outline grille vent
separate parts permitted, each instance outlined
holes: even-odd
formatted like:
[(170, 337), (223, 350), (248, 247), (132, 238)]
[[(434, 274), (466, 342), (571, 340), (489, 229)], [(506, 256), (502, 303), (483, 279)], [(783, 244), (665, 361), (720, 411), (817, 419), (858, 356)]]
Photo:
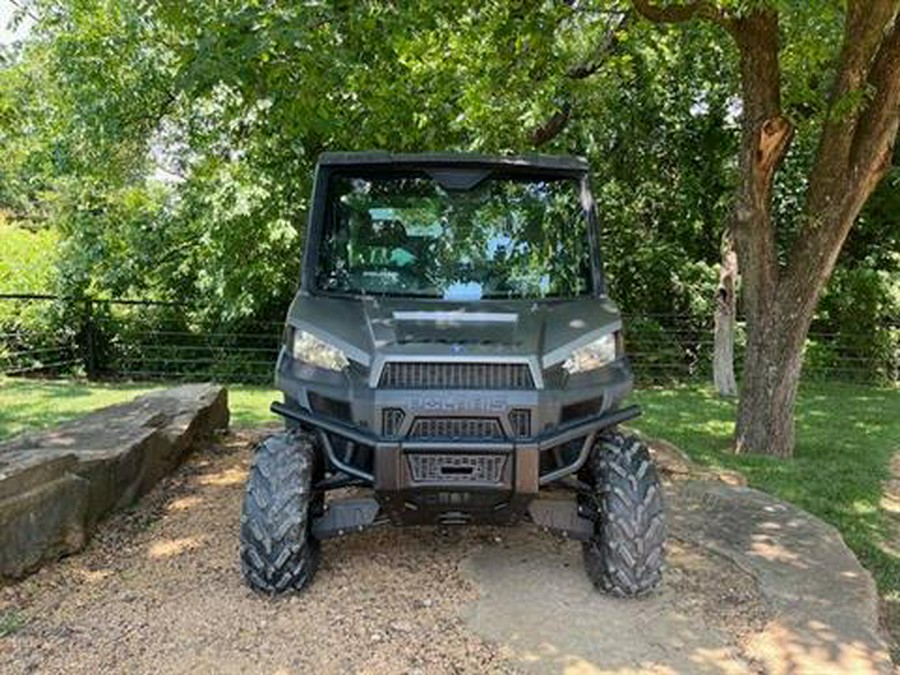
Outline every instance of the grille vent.
[(452, 439), (502, 439), (504, 435), (499, 421), (495, 418), (467, 418), (419, 417), (414, 420), (409, 434), (410, 438), (424, 439), (429, 438)]
[(531, 411), (527, 409), (514, 409), (509, 412), (509, 420), (513, 431), (513, 435), (518, 438), (523, 438), (531, 436)]
[(411, 454), (407, 455), (412, 476), (415, 482), (422, 483), (466, 482), (473, 483), (498, 483), (502, 480), (504, 467), (507, 459), (505, 455), (463, 455), (459, 454), (443, 455), (421, 454)]
[(399, 435), (401, 426), (405, 415), (401, 409), (393, 408), (387, 408), (382, 411), (382, 432), (384, 436), (391, 437), (395, 437)]
[(529, 365), (521, 363), (424, 362), (398, 362), (386, 362), (380, 377), (379, 387), (386, 389), (475, 389), (498, 390), (527, 390), (535, 388)]

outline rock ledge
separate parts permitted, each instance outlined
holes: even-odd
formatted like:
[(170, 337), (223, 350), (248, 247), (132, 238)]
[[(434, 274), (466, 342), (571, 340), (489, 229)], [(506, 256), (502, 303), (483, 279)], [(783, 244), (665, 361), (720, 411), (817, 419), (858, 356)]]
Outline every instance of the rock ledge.
[(101, 518), (111, 511), (130, 505), (179, 464), (189, 452), (210, 441), (215, 430), (227, 428), (229, 416), (226, 389), (208, 384), (192, 384), (147, 394), (127, 403), (108, 407), (46, 431), (24, 434), (0, 445), (0, 577), (20, 577), (34, 571), (44, 562), (83, 549), (90, 532)]

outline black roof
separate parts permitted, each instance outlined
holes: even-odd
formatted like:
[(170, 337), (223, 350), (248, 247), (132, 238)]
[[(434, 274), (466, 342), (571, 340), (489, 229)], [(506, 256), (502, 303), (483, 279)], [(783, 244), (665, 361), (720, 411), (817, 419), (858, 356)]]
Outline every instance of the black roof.
[(319, 165), (332, 167), (370, 165), (405, 165), (427, 166), (455, 164), (466, 166), (535, 168), (571, 172), (586, 172), (589, 168), (588, 162), (584, 158), (567, 155), (527, 154), (523, 155), (487, 155), (475, 153), (454, 152), (404, 153), (391, 153), (384, 151), (364, 151), (362, 152), (327, 152), (319, 155)]

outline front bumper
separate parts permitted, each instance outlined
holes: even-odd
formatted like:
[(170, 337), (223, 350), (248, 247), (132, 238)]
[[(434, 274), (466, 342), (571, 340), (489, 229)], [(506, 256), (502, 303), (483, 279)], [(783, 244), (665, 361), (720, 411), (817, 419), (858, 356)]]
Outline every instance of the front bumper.
[[(598, 432), (639, 415), (638, 407), (620, 408), (621, 402), (632, 388), (632, 374), (626, 357), (606, 367), (576, 376), (564, 376), (561, 368), (546, 369), (537, 376), (537, 363), (532, 365), (534, 388), (517, 388), (492, 380), (479, 380), (481, 388), (451, 386), (438, 389), (371, 385), (381, 382), (371, 369), (354, 364), (340, 372), (325, 371), (296, 361), (283, 349), (276, 370), (276, 388), (284, 393), (286, 403), (274, 403), (271, 409), (292, 423), (317, 432), (332, 475), (323, 479), (318, 488), (324, 490), (348, 484), (372, 486), (382, 514), (399, 524), (466, 523), (509, 524), (526, 515), (540, 488), (577, 472), (585, 462)], [(387, 423), (387, 413), (402, 412), (400, 425)], [(501, 355), (485, 363), (513, 363)], [(446, 356), (437, 361), (467, 362)]]
[[(363, 471), (348, 464), (335, 455), (331, 435), (360, 445), (373, 448), (376, 454), (376, 470), (389, 466), (392, 462), (384, 460), (404, 453), (437, 452), (534, 453), (544, 452), (578, 438), (593, 439), (597, 432), (635, 418), (640, 415), (640, 408), (635, 405), (601, 414), (561, 426), (531, 438), (497, 441), (416, 441), (381, 438), (370, 432), (306, 410), (292, 408), (274, 401), (271, 405), (272, 412), (314, 429), (319, 433), (329, 459), (336, 469), (369, 483), (376, 484), (376, 475)], [(542, 476), (535, 475), (535, 487), (555, 481), (578, 470), (586, 459), (586, 452), (581, 452), (575, 462)]]
[[(271, 405), (272, 411), (316, 432), (332, 468), (374, 488), (384, 509), (393, 519), (407, 524), (442, 522), (457, 524), (473, 520), (484, 523), (510, 522), (523, 514), (541, 486), (557, 481), (578, 471), (587, 459), (597, 434), (605, 429), (634, 418), (641, 414), (638, 405), (607, 412), (564, 425), (530, 438), (498, 441), (427, 441), (386, 439), (367, 431), (306, 410), (292, 408), (277, 402)], [(541, 471), (541, 455), (580, 440), (580, 449), (573, 459), (546, 472)], [(372, 472), (362, 469), (352, 461), (353, 448), (362, 447), (373, 453)], [(336, 451), (336, 441), (340, 442), (342, 452)]]

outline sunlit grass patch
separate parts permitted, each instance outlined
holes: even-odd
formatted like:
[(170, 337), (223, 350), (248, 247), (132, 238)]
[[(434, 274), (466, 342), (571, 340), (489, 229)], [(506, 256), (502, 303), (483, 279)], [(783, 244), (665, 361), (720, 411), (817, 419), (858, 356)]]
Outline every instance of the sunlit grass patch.
[[(69, 380), (38, 380), (0, 377), (0, 440), (23, 432), (43, 429), (80, 416), (100, 408), (125, 402), (139, 395), (173, 385), (166, 383), (103, 383)], [(257, 426), (280, 421), (269, 410), (270, 403), (281, 398), (280, 394), (272, 389), (239, 385), (230, 385), (228, 391), (232, 424), (236, 426)]]
[[(900, 525), (885, 499), (885, 483), (891, 477), (890, 464), (892, 456), (900, 451), (900, 389), (871, 387), (833, 383), (808, 383), (801, 387), (796, 418), (796, 447), (792, 459), (736, 455), (731, 451), (736, 402), (718, 399), (710, 386), (698, 385), (661, 389), (645, 389), (635, 392), (634, 399), (643, 406), (644, 415), (632, 424), (642, 432), (672, 441), (702, 466), (738, 470), (747, 476), (749, 484), (798, 505), (837, 527), (845, 540), (876, 579), (883, 597), (900, 597)], [(900, 636), (900, 613), (898, 609), (895, 634)]]
[(6, 637), (14, 634), (23, 628), (26, 623), (26, 619), (21, 612), (14, 610), (8, 610), (4, 611), (0, 611), (0, 638)]

